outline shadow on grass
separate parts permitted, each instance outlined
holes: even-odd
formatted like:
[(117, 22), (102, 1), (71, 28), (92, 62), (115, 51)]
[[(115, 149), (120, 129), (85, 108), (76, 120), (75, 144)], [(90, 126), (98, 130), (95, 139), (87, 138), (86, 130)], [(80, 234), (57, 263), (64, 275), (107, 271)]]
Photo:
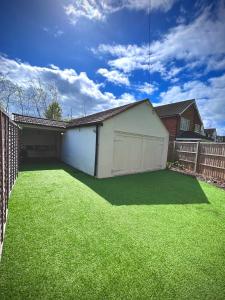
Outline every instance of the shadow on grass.
[(39, 159), (35, 158), (36, 159), (31, 159), (27, 160), (24, 162), (20, 163), (19, 171), (34, 171), (51, 170), (64, 169), (65, 165), (60, 161), (56, 159), (52, 159), (46, 158)]
[(113, 205), (119, 206), (122, 205), (145, 205), (180, 204), (194, 204), (209, 203), (205, 194), (196, 178), (180, 174), (172, 171), (166, 170), (150, 172), (116, 177), (103, 179), (97, 179), (82, 172), (72, 168), (62, 163), (58, 162), (59, 163), (41, 163), (24, 165), (23, 170), (29, 171), (34, 170), (53, 170), (62, 169), (87, 186)]

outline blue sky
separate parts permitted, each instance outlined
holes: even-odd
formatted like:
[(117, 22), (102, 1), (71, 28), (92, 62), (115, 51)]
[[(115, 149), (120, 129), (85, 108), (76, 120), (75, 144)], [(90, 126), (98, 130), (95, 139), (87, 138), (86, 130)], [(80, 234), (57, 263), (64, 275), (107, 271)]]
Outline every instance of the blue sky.
[(157, 105), (195, 98), (204, 122), (205, 127), (217, 127), (219, 134), (225, 134), (225, 1), (217, 1), (141, 0), (81, 0), (77, 1), (67, 0), (0, 0), (0, 71), (19, 84), (26, 86), (28, 80), (38, 78), (45, 82), (54, 82), (58, 89), (65, 117), (72, 111), (74, 116), (91, 113), (145, 98), (150, 98), (153, 104)]

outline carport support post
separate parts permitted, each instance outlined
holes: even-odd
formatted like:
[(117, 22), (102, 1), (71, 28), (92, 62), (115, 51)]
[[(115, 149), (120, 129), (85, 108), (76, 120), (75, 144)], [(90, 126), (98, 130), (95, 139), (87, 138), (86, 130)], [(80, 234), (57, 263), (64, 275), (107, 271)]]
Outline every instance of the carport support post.
[(95, 163), (94, 170), (94, 174), (95, 178), (97, 176), (98, 160), (98, 154), (99, 138), (99, 126), (97, 123), (96, 128), (96, 139), (95, 154)]

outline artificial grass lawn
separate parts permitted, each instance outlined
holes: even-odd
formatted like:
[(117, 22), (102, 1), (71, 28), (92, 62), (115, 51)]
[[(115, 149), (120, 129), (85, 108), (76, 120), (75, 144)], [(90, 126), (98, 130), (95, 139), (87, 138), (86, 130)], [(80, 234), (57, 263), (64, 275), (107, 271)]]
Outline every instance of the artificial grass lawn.
[(62, 164), (46, 165), (32, 165), (21, 172), (11, 196), (9, 208), (9, 214), (2, 260), (0, 266), (0, 299), (180, 299), (225, 299), (225, 191), (192, 178), (170, 171), (161, 171), (99, 180), (69, 168)]

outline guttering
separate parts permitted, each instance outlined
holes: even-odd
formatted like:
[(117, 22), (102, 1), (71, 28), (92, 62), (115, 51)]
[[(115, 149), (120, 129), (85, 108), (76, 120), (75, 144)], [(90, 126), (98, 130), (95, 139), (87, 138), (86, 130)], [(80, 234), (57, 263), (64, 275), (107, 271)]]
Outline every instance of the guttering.
[(181, 115), (179, 114), (168, 115), (162, 116), (161, 117), (157, 112), (157, 111), (156, 109), (156, 113), (157, 113), (160, 119), (161, 118), (167, 118), (178, 117)]
[(78, 125), (79, 124), (75, 125), (69, 125), (65, 128), (68, 129), (76, 128), (87, 127), (95, 126), (99, 125), (102, 126), (103, 124), (102, 122), (96, 121), (98, 122), (93, 122), (80, 124)]
[(99, 124), (96, 124), (96, 137), (95, 152), (95, 158), (94, 173), (95, 178), (97, 175), (98, 164), (98, 160), (99, 144)]
[(59, 131), (61, 130), (64, 131), (66, 130), (66, 127), (61, 127), (49, 125), (40, 124), (30, 123), (26, 122), (16, 121), (16, 125), (22, 127), (20, 126), (24, 127), (22, 126), (29, 128), (38, 129), (39, 127), (50, 130), (53, 129)]

